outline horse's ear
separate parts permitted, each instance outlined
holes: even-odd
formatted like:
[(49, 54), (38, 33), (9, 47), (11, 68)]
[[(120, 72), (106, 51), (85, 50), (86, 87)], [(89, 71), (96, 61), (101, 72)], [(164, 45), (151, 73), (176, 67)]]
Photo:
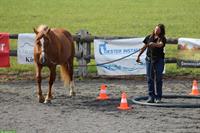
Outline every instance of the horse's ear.
[(34, 27), (33, 30), (37, 35), (38, 33), (38, 32)]
[(49, 33), (51, 29), (49, 28), (46, 29), (44, 34), (47, 35), (49, 34), (47, 33)]

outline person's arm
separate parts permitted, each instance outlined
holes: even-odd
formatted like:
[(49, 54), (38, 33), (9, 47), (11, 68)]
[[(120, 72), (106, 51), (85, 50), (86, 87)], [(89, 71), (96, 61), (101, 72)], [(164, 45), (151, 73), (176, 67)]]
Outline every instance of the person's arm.
[(161, 40), (160, 42), (154, 43), (155, 42), (151, 42), (147, 45), (151, 48), (160, 48), (164, 46), (164, 44)]
[(152, 42), (151, 42), (148, 44), (150, 48), (160, 48), (164, 47), (166, 42), (166, 38), (165, 37), (161, 39), (160, 37), (156, 43)]
[(148, 46), (146, 43), (141, 49), (140, 52), (137, 57), (136, 62), (140, 63), (140, 57), (146, 49)]

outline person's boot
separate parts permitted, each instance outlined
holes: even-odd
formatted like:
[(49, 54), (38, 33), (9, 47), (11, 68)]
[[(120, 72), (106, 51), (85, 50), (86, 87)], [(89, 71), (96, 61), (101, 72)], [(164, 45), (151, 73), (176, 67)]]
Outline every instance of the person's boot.
[(154, 99), (152, 98), (150, 98), (145, 102), (150, 103), (154, 103)]
[(154, 102), (158, 103), (162, 103), (161, 99), (156, 99), (156, 101)]

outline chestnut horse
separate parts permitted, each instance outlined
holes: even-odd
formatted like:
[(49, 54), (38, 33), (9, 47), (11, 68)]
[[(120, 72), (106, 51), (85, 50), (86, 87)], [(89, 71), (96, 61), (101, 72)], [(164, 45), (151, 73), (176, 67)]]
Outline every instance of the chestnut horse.
[[(38, 86), (37, 90), (38, 98), (40, 103), (50, 103), (52, 98), (53, 98), (51, 90), (54, 82), (56, 78), (56, 66), (60, 64), (60, 68), (61, 76), (64, 82), (64, 86), (69, 85), (70, 91), (70, 96), (75, 96), (74, 86), (73, 75), (73, 60), (75, 52), (74, 51), (74, 47), (73, 38), (71, 34), (67, 31), (63, 29), (57, 29), (59, 28), (51, 29), (47, 26), (43, 25), (40, 25), (37, 29), (37, 31), (34, 27), (34, 32), (36, 33), (34, 49), (34, 61), (36, 70), (36, 74), (37, 86)], [(48, 92), (46, 98), (43, 96), (41, 88), (41, 80), (42, 82), (41, 71), (43, 67), (43, 66), (47, 66), (49, 68), (50, 72), (49, 83)]]

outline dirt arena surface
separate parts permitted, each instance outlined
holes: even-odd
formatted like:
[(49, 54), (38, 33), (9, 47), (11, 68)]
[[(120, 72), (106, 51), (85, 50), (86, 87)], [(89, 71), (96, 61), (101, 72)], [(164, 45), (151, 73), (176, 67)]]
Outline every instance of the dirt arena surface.
[[(146, 95), (147, 83), (141, 80), (99, 79), (85, 79), (81, 81), (76, 80), (75, 84), (78, 91), (76, 98), (71, 98), (67, 95), (69, 94), (68, 89), (64, 89), (62, 81), (56, 80), (53, 91), (55, 99), (52, 100), (52, 104), (43, 104), (37, 102), (36, 95), (36, 90), (35, 81), (31, 80), (9, 81), (0, 83), (0, 130), (16, 130), (17, 133), (200, 133), (200, 108), (174, 108), (156, 107), (136, 105), (131, 102), (131, 98), (137, 96)], [(187, 94), (191, 92), (192, 80), (186, 79), (187, 80), (169, 79), (165, 79), (163, 87), (164, 94)], [(126, 111), (121, 111), (116, 108), (120, 103), (122, 89), (127, 93), (129, 106), (133, 107), (133, 109)], [(104, 83), (108, 86), (107, 93), (111, 99), (104, 101), (100, 101), (96, 100), (102, 83)], [(48, 81), (44, 80), (42, 84), (43, 90), (46, 94)], [(200, 103), (200, 100), (193, 100), (192, 102)]]

